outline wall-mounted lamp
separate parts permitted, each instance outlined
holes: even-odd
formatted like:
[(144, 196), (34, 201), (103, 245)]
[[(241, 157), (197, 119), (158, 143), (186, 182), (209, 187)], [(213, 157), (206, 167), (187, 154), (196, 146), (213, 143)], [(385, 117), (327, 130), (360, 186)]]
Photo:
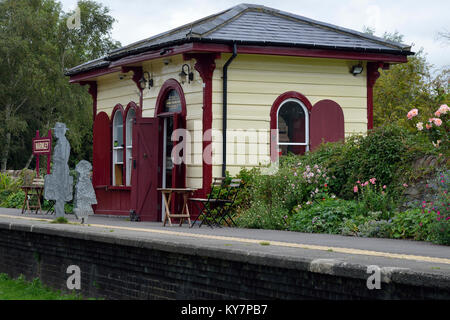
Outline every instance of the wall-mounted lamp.
[(188, 83), (189, 83), (194, 80), (194, 76), (193, 72), (190, 71), (190, 67), (188, 64), (184, 64), (182, 67), (181, 71), (179, 74), (181, 82), (183, 83), (186, 81), (186, 77), (188, 77)]
[[(143, 76), (142, 77), (139, 81), (139, 85), (142, 90), (144, 90), (146, 87), (148, 81), (148, 87), (150, 90), (153, 85), (154, 85), (153, 80), (153, 79), (149, 73), (150, 72), (143, 72)], [(147, 74), (147, 78), (146, 76)]]
[(363, 66), (360, 64), (356, 65), (355, 65), (351, 67), (350, 73), (351, 73), (355, 76), (362, 73), (363, 69)]

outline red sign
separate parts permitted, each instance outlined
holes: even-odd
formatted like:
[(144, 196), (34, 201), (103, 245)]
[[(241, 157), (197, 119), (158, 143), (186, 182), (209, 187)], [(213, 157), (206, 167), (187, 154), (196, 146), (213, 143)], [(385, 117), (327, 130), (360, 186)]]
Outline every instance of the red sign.
[(38, 131), (37, 129), (35, 138), (32, 139), (32, 147), (33, 153), (36, 157), (36, 167), (37, 177), (39, 177), (39, 156), (42, 155), (47, 155), (47, 174), (50, 174), (50, 170), (51, 152), (52, 137), (51, 130), (48, 131), (48, 133), (47, 137), (39, 137), (39, 129)]
[(42, 154), (50, 154), (51, 152), (51, 138), (33, 138), (33, 154), (37, 155)]

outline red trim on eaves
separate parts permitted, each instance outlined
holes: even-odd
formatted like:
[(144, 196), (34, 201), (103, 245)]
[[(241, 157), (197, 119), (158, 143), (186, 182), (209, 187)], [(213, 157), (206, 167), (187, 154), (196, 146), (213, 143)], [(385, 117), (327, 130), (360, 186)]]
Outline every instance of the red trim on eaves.
[[(403, 62), (407, 62), (407, 58), (405, 55), (401, 55), (381, 53), (372, 53), (338, 50), (316, 49), (285, 47), (272, 46), (240, 45), (239, 44), (237, 52), (239, 54), (257, 54), (272, 55), (289, 56), (306, 57), (319, 58), (342, 59), (354, 60), (375, 61), (396, 62), (400, 63)], [(199, 52), (213, 52), (232, 53), (232, 47), (228, 46), (230, 45), (209, 43), (194, 43), (192, 50)]]
[(71, 76), (70, 77), (69, 83), (75, 83), (91, 79), (97, 77), (112, 73), (119, 72), (120, 72), (121, 68), (115, 68), (105, 67), (107, 68), (96, 69), (81, 73)]
[[(403, 63), (407, 62), (407, 56), (403, 55), (383, 53), (372, 53), (342, 50), (315, 49), (272, 46), (239, 45), (237, 54), (256, 54), (303, 57), (336, 59), (359, 60), (374, 62), (382, 61), (396, 63)], [(200, 43), (194, 42), (152, 51), (120, 59), (111, 63), (109, 67), (89, 71), (75, 75), (70, 77), (70, 83), (74, 83), (107, 74), (121, 71), (121, 66), (137, 63), (144, 61), (180, 54), (211, 53), (232, 53), (232, 48), (229, 44), (206, 43)]]

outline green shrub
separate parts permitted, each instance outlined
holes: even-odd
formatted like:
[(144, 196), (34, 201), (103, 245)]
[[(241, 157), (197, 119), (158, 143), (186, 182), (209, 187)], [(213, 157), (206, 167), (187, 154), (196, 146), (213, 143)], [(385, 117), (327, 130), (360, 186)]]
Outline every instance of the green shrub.
[(20, 178), (16, 179), (11, 178), (7, 173), (1, 173), (0, 171), (0, 192), (11, 192), (9, 193), (15, 192), (20, 190), (20, 187), (22, 183), (22, 181)]
[(287, 224), (288, 212), (285, 208), (277, 206), (269, 206), (265, 203), (261, 201), (255, 201), (251, 207), (240, 215), (236, 221), (239, 227), (250, 228), (266, 229), (279, 230), (284, 230), (287, 228)]
[(358, 200), (362, 206), (363, 210), (366, 212), (381, 212), (381, 219), (390, 219), (390, 214), (396, 207), (396, 202), (393, 197), (390, 193), (386, 185), (382, 185), (377, 182), (376, 178), (372, 178), (365, 182), (357, 181), (353, 188), (353, 192), (358, 195)]
[(359, 216), (359, 206), (357, 202), (328, 198), (322, 201), (316, 202), (311, 205), (301, 209), (289, 219), (289, 230), (296, 231), (314, 233), (325, 233), (338, 234), (342, 233), (342, 229), (348, 224), (349, 219)]
[(423, 203), (424, 212), (426, 212), (432, 217), (432, 221), (430, 229), (432, 239), (435, 243), (447, 245), (450, 245), (450, 212), (449, 208), (450, 202), (450, 198), (448, 192), (450, 182), (449, 175), (449, 171), (439, 174), (439, 180), (438, 193), (435, 201), (428, 203)]
[(391, 222), (384, 220), (370, 220), (358, 226), (358, 236), (367, 237), (388, 238), (390, 237), (392, 232), (391, 229)]
[(11, 193), (0, 203), (0, 207), (11, 208), (22, 208), (25, 198), (25, 193), (21, 190), (18, 191), (13, 193)]
[(392, 219), (392, 238), (400, 238), (407, 239), (409, 238), (417, 240), (430, 240), (430, 228), (432, 221), (432, 215), (419, 209), (411, 209), (404, 211), (395, 213)]

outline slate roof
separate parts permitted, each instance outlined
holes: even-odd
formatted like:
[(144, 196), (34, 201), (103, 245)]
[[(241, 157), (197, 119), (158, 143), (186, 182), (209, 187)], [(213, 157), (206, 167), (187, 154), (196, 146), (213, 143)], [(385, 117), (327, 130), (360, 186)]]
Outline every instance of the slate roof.
[(107, 66), (109, 62), (128, 56), (169, 46), (191, 42), (230, 43), (267, 46), (268, 45), (309, 48), (332, 49), (365, 52), (407, 55), (412, 54), (410, 46), (403, 44), (389, 41), (363, 33), (314, 20), (301, 16), (260, 5), (248, 4), (240, 4), (229, 9), (152, 37), (142, 40), (112, 51), (104, 57), (80, 65), (67, 71), (65, 75), (74, 75), (86, 71)]

